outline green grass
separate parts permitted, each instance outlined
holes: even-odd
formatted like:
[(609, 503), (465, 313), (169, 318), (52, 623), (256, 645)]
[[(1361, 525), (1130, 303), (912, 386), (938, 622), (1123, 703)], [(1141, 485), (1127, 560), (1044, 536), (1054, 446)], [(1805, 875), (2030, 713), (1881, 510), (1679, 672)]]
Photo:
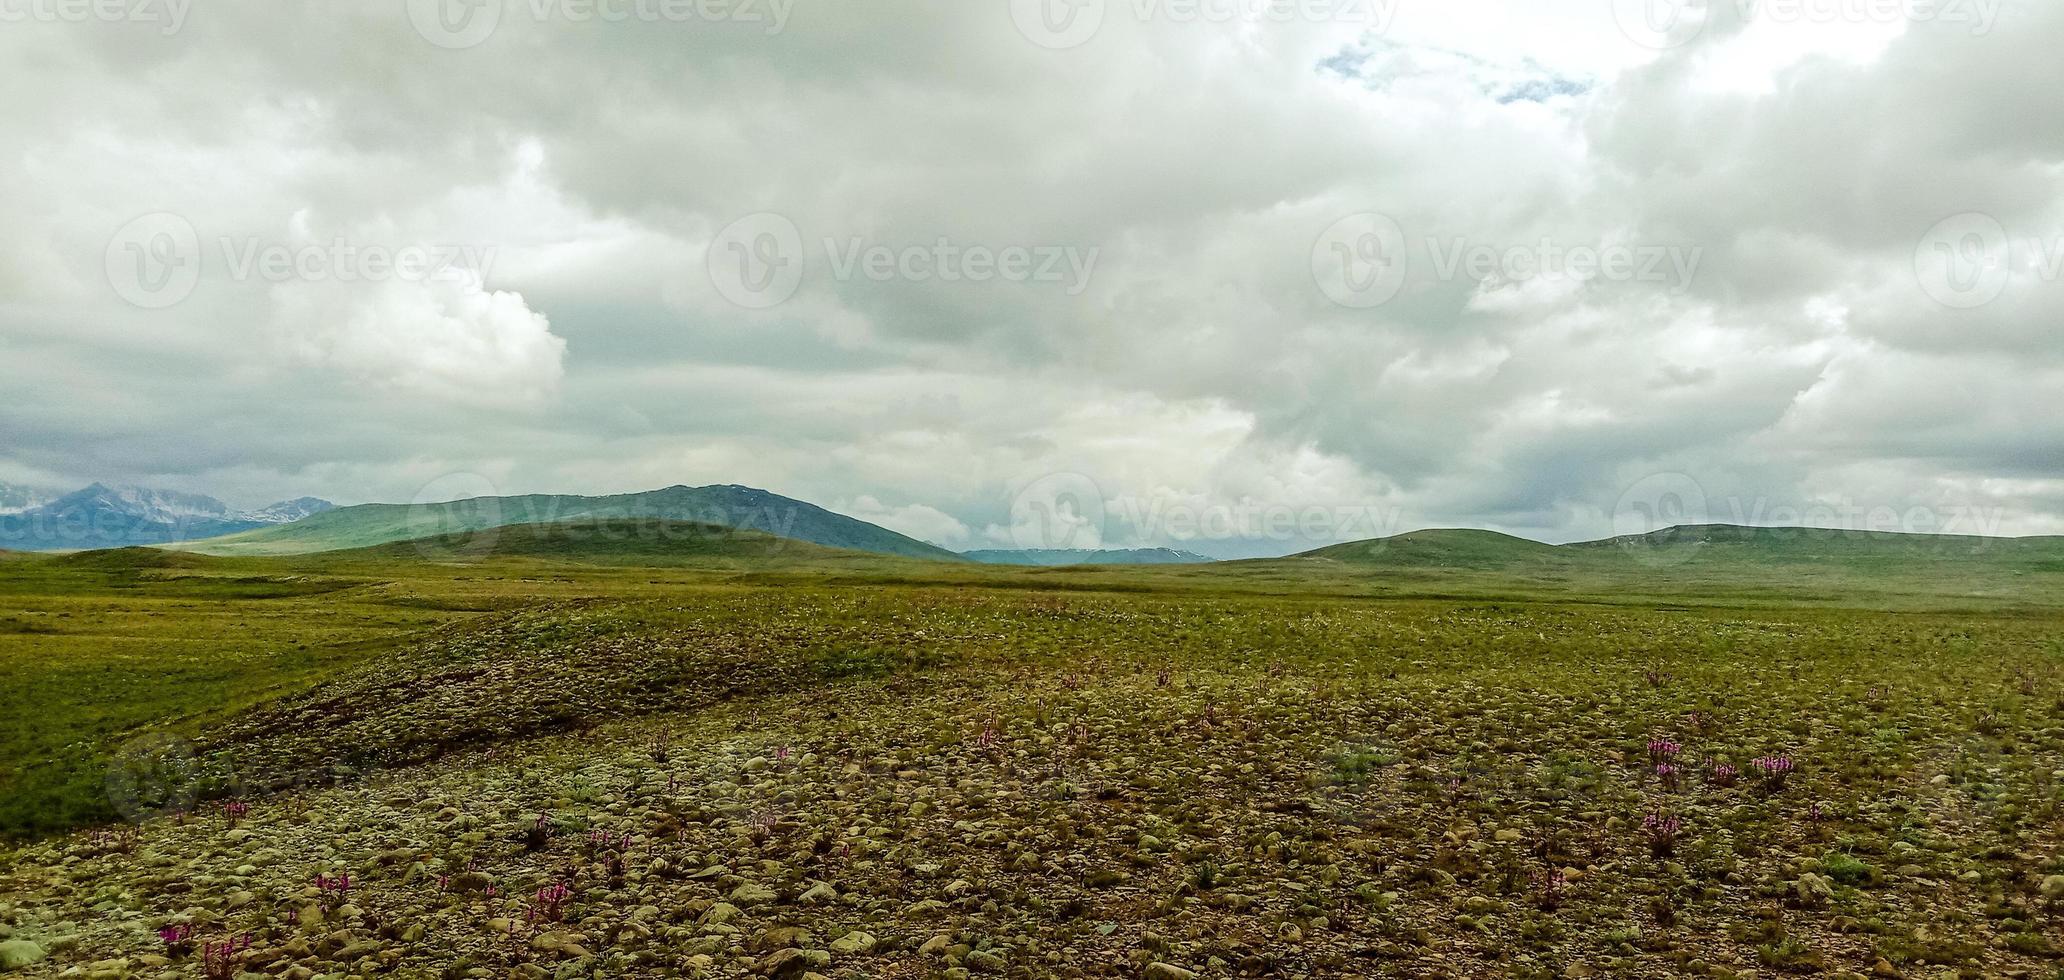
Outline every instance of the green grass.
[[(1226, 613), (1202, 628), (1267, 651), (1294, 643), (1266, 611), (1272, 598), (1358, 602), (1449, 599), (1574, 606), (1679, 607), (1724, 616), (1731, 610), (1847, 609), (1860, 625), (1878, 619), (1859, 607), (1967, 613), (1976, 621), (2049, 622), (2064, 576), (2041, 568), (2048, 541), (1992, 542), (1727, 530), (1669, 537), (1668, 546), (1694, 549), (1681, 560), (1603, 546), (1551, 547), (1487, 532), (1434, 531), (1325, 550), (1309, 557), (1182, 567), (1009, 568), (949, 564), (867, 555), (690, 522), (598, 520), (558, 525), (526, 525), (307, 556), (233, 559), (142, 549), (54, 557), (13, 555), (0, 564), (0, 591), (11, 603), (0, 623), (0, 758), (20, 760), (0, 767), (0, 834), (38, 833), (112, 818), (105, 788), (109, 754), (129, 739), (160, 729), (188, 733), (353, 669), (437, 626), (492, 612), (569, 599), (618, 599), (712, 588), (973, 590), (1114, 596), (1170, 594), (1204, 597)], [(891, 643), (814, 653), (834, 676), (876, 677), (905, 656)], [(1097, 639), (1118, 646), (1138, 642), (1123, 632)], [(1676, 660), (1682, 652), (1655, 648), (1652, 657)]]
[[(1939, 547), (1918, 561), (1810, 550), (1699, 545), (1681, 562), (1442, 533), (1329, 557), (1162, 568), (1011, 568), (883, 558), (698, 526), (659, 536), (604, 524), (502, 528), (488, 549), (469, 538), (277, 559), (135, 551), (0, 559), (0, 784), (0, 828), (44, 840), (0, 855), (0, 891), (36, 897), (12, 928), (78, 962), (150, 951), (147, 931), (192, 911), (283, 944), (312, 868), (347, 868), (366, 880), (354, 903), (425, 927), (414, 941), (367, 922), (324, 925), (392, 953), (394, 970), (434, 972), (464, 949), (497, 975), (526, 962), (572, 970), (580, 960), (523, 943), (482, 946), (491, 914), (424, 885), (435, 873), (476, 870), (519, 898), (565, 868), (581, 869), (580, 917), (615, 924), (650, 904), (678, 931), (665, 956), (710, 955), (715, 974), (753, 970), (759, 931), (808, 924), (820, 946), (856, 928), (880, 939), (878, 952), (834, 964), (854, 975), (934, 972), (986, 950), (1039, 976), (1047, 956), (1132, 976), (1144, 961), (1320, 975), (1418, 971), (1436, 954), (1450, 973), (1552, 976), (1579, 962), (1598, 974), (1682, 975), (1708, 968), (1870, 971), (1879, 957), (1982, 974), (2049, 970), (2060, 908), (2042, 890), (2064, 862), (2064, 592), (2031, 554)], [(141, 804), (235, 795), (252, 804), (246, 845), (217, 817), (148, 821), (132, 855), (94, 837), (46, 835), (119, 816), (109, 773), (173, 786)], [(610, 889), (588, 830), (637, 834), (677, 866)], [(616, 927), (585, 926), (594, 970), (632, 974), (651, 965)], [(748, 884), (776, 894), (770, 906), (742, 900), (740, 945), (696, 920)], [(1790, 755), (1800, 770), (1782, 786), (1756, 778), (1750, 759)], [(1675, 786), (1653, 769), (1651, 739), (1681, 743)], [(1656, 812), (1682, 821), (1673, 847), (1657, 849), (1642, 826)], [(521, 842), (541, 814), (566, 834), (534, 853)], [(184, 891), (165, 891), (167, 861), (187, 868)], [(819, 881), (850, 899), (802, 902)], [(1550, 868), (1572, 875), (1552, 896), (1540, 882)], [(371, 966), (323, 960), (311, 968), (348, 974)], [(1711, 776), (1715, 760), (1740, 770), (1730, 786)], [(917, 952), (936, 933), (950, 936), (947, 952)]]

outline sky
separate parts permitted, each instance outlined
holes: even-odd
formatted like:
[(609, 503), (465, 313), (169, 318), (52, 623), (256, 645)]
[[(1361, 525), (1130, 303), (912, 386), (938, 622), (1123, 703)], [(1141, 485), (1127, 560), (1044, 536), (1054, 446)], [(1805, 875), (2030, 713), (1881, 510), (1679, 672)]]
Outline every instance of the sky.
[(2064, 534), (2064, 4), (2033, 0), (191, 0), (0, 0), (0, 482), (64, 490), (102, 480), (208, 493), (245, 508), (309, 493), (342, 503), (740, 483), (798, 497), (952, 548), (1173, 546), (1233, 558), (1441, 525), (1487, 527), (1559, 542), (1703, 521), (1996, 534)]

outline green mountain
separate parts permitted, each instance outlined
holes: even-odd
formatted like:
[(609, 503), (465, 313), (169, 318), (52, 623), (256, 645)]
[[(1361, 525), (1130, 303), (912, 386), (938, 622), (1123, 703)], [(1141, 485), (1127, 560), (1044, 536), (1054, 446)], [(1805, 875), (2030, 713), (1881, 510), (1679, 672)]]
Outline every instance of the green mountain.
[(1329, 547), (1281, 560), (1243, 564), (1238, 573), (1253, 577), (1331, 576), (1362, 581), (1385, 590), (1437, 589), (1446, 594), (1495, 595), (1522, 591), (1619, 599), (1638, 596), (1832, 603), (1860, 601), (1895, 606), (1969, 602), (2043, 602), (2064, 585), (2064, 537), (2007, 538), (1875, 532), (1789, 527), (1696, 525), (1594, 541), (1552, 545), (1488, 531), (1426, 531)]
[(838, 549), (958, 562), (964, 560), (951, 552), (872, 524), (762, 490), (736, 486), (675, 487), (649, 492), (608, 496), (538, 495), (481, 498), (433, 504), (370, 504), (335, 509), (289, 524), (187, 543), (183, 549), (218, 555), (291, 555), (364, 548), (428, 538), (458, 538), (489, 528), (523, 525), (601, 524), (626, 521), (682, 522), (758, 531), (777, 537)]
[(864, 552), (826, 547), (759, 531), (697, 522), (634, 518), (540, 524), (507, 525), (450, 536), (440, 536), (325, 553), (324, 559), (402, 560), (451, 556), (521, 558), (609, 566), (661, 567), (717, 559), (809, 559), (874, 556)]
[(2013, 538), (1882, 532), (1800, 527), (1761, 527), (1726, 525), (1685, 525), (1647, 533), (1556, 546), (1487, 530), (1428, 530), (1326, 547), (1291, 557), (1378, 565), (1522, 569), (1529, 567), (1606, 567), (1634, 558), (1645, 564), (1810, 565), (1829, 567), (1894, 566), (1929, 562), (2043, 565), (2064, 560), (2064, 537)]
[(1802, 563), (2015, 562), (2064, 560), (2064, 537), (2030, 537), (2016, 538), (1885, 532), (1801, 527), (1765, 527), (1726, 525), (1685, 525), (1652, 532), (1568, 545), (1567, 549), (1592, 552), (1613, 551), (1674, 559), (1787, 564)]

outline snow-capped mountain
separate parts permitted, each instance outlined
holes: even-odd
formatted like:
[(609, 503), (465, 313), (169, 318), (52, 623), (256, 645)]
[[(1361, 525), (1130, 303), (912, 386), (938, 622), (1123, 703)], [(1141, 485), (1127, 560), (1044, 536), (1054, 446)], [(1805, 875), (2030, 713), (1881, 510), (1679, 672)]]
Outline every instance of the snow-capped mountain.
[(51, 501), (0, 514), (0, 548), (19, 550), (84, 550), (159, 544), (200, 539), (294, 521), (334, 506), (314, 497), (281, 502), (255, 511), (239, 512), (212, 497), (167, 490), (97, 483)]
[(34, 489), (10, 484), (0, 483), (0, 515), (18, 513), (45, 504), (51, 499), (50, 495)]
[(232, 510), (220, 501), (208, 496), (131, 486), (113, 486), (97, 483), (59, 499), (57, 505), (88, 506), (109, 509), (142, 520), (157, 523), (177, 523), (185, 521), (231, 518)]
[(242, 519), (261, 524), (285, 524), (294, 522), (315, 514), (334, 509), (336, 505), (323, 499), (312, 497), (304, 497), (280, 502), (258, 510), (245, 512), (240, 515)]

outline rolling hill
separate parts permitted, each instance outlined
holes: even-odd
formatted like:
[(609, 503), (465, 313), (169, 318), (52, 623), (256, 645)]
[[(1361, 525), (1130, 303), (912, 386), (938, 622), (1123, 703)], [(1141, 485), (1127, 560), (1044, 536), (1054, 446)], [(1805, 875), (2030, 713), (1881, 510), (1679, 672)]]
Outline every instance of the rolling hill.
[(965, 560), (949, 551), (866, 522), (764, 490), (728, 485), (693, 488), (681, 486), (641, 493), (606, 496), (538, 495), (481, 498), (430, 504), (371, 504), (339, 508), (289, 524), (188, 543), (181, 548), (217, 555), (276, 556), (356, 549), (506, 526), (635, 520), (690, 523), (752, 530), (828, 548), (956, 562)]
[(1721, 561), (1766, 564), (1811, 564), (1943, 562), (2024, 563), (2064, 560), (2064, 536), (2014, 538), (1886, 532), (1798, 527), (1766, 527), (1727, 525), (1685, 525), (1651, 532), (1563, 546), (1576, 552), (1623, 552), (1695, 561)]
[(1377, 565), (1503, 569), (1612, 566), (1634, 558), (1645, 564), (1700, 564), (1741, 566), (1812, 565), (1830, 568), (1934, 562), (2014, 565), (2064, 562), (2064, 537), (2013, 538), (1883, 532), (1797, 527), (1763, 527), (1728, 525), (1691, 525), (1599, 540), (1553, 545), (1492, 531), (1451, 529), (1416, 531), (1391, 537), (1330, 546), (1292, 557)]
[(1697, 525), (1594, 541), (1552, 545), (1488, 531), (1421, 531), (1389, 538), (1332, 546), (1285, 559), (1235, 564), (1237, 573), (1260, 580), (1281, 580), (1285, 587), (1309, 587), (1309, 576), (1321, 575), (1389, 591), (1435, 591), (1443, 595), (1555, 594), (1621, 601), (1642, 597), (1689, 601), (1868, 603), (1876, 606), (1961, 608), (2002, 604), (2051, 605), (2054, 595), (2064, 594), (2064, 537), (2001, 538), (1780, 527)]
[(385, 560), (436, 559), (450, 552), (478, 557), (523, 558), (606, 566), (661, 567), (718, 559), (772, 560), (875, 556), (854, 550), (832, 548), (754, 530), (694, 522), (659, 519), (620, 519), (500, 526), (450, 538), (434, 537), (326, 553), (323, 557), (340, 561), (359, 559)]

